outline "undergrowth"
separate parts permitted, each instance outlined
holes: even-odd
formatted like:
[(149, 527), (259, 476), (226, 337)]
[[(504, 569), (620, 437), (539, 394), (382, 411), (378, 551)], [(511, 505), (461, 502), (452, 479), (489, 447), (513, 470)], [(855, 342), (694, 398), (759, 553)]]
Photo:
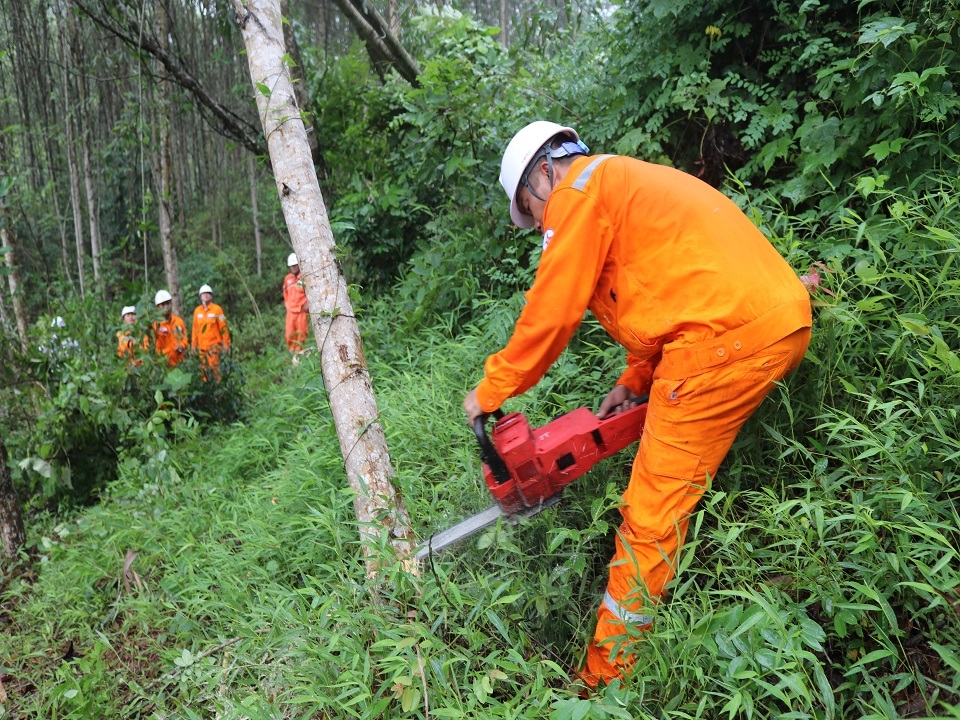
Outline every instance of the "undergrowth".
[[(609, 459), (569, 489), (564, 502), (527, 523), (492, 529), (410, 575), (390, 557), (377, 581), (368, 579), (316, 356), (293, 368), (282, 350), (244, 356), (248, 411), (241, 419), (156, 438), (152, 458), (120, 463), (98, 506), (31, 524), (27, 558), (2, 580), (3, 707), (10, 718), (301, 718), (867, 718), (960, 716), (958, 529), (958, 379), (955, 260), (960, 234), (955, 194), (917, 197), (873, 192), (839, 201), (840, 212), (821, 223), (819, 239), (758, 194), (750, 211), (810, 285), (817, 307), (814, 339), (804, 366), (773, 393), (743, 431), (694, 516), (678, 574), (650, 632), (622, 638), (637, 660), (633, 675), (585, 701), (574, 684), (605, 580), (630, 453)], [(366, 317), (372, 372), (400, 488), (421, 538), (489, 504), (473, 442), (460, 414), (460, 399), (476, 380), (485, 355), (505, 342), (520, 302), (474, 296), (466, 328), (444, 317), (392, 341), (384, 331), (398, 321), (386, 302)], [(580, 405), (596, 406), (623, 360), (590, 320), (541, 385), (507, 407), (527, 411), (535, 424)], [(869, 217), (857, 213), (865, 199), (875, 206)]]

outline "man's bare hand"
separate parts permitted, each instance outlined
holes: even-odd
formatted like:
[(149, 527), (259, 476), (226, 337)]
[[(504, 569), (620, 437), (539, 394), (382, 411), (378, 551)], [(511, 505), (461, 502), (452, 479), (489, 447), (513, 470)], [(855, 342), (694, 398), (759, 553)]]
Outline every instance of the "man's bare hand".
[(477, 417), (479, 417), (485, 414), (478, 401), (476, 389), (467, 394), (463, 401), (463, 407), (468, 420), (468, 425), (472, 428)]
[(600, 420), (628, 409), (623, 405), (638, 396), (624, 385), (617, 385), (606, 397), (600, 407), (596, 415)]

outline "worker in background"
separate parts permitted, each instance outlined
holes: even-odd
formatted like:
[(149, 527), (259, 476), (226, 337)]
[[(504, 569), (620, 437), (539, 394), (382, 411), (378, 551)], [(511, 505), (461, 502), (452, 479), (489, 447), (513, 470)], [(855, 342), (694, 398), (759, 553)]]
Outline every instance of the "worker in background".
[(309, 311), (298, 260), (296, 253), (290, 253), (287, 260), (289, 271), (284, 280), (283, 287), (284, 304), (286, 309), (286, 319), (285, 336), (288, 349), (293, 355), (293, 364), (298, 364), (305, 340), (307, 336), (308, 316)]
[(483, 379), (463, 402), (470, 423), (535, 385), (564, 349), (588, 308), (626, 352), (626, 368), (596, 413), (602, 418), (618, 412), (629, 400), (649, 393), (646, 422), (621, 510), (623, 521), (616, 539), (616, 551), (582, 677), (591, 687), (620, 676), (635, 658), (622, 650), (628, 635), (650, 626), (655, 607), (674, 573), (690, 515), (741, 428), (773, 386), (799, 365), (810, 339), (811, 309), (806, 289), (774, 247), (734, 203), (716, 189), (679, 170), (618, 156), (591, 156), (574, 129), (539, 120), (525, 127), (509, 142), (502, 160), (500, 181), (509, 198), (511, 219), (521, 228), (537, 227), (543, 238), (538, 271), (508, 345), (486, 360)]
[(173, 314), (172, 307), (172, 297), (166, 289), (157, 291), (155, 298), (155, 305), (165, 318), (161, 321), (152, 323), (156, 353), (167, 356), (167, 364), (169, 368), (174, 368), (184, 359), (188, 345), (188, 339), (186, 327), (182, 318)]
[(212, 288), (205, 284), (200, 287), (198, 294), (201, 304), (194, 310), (191, 334), (193, 352), (199, 353), (202, 376), (205, 382), (210, 376), (216, 381), (220, 380), (219, 366), (220, 358), (230, 347), (230, 337), (223, 309), (217, 304), (212, 302), (213, 296)]
[(149, 341), (146, 336), (142, 337), (138, 344), (134, 338), (133, 327), (136, 323), (137, 318), (135, 306), (124, 306), (121, 312), (121, 322), (128, 327), (117, 332), (118, 345), (117, 356), (120, 358), (128, 358), (131, 364), (137, 366), (141, 365), (142, 361), (138, 360), (135, 356), (137, 348), (148, 349), (149, 345)]

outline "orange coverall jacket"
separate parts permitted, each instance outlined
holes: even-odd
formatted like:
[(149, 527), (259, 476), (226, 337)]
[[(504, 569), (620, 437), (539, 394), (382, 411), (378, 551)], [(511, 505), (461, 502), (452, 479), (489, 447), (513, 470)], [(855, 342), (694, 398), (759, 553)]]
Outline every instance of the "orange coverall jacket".
[(307, 313), (302, 309), (307, 303), (306, 293), (302, 283), (302, 278), (289, 272), (284, 279), (283, 288), (284, 305), (287, 311), (285, 333), (288, 349), (292, 352), (299, 352), (303, 347), (303, 343), (307, 336)]
[(141, 364), (135, 357), (136, 350), (140, 348), (145, 350), (149, 348), (149, 340), (145, 335), (138, 344), (133, 337), (133, 330), (127, 330), (117, 331), (118, 347), (117, 354), (118, 358), (129, 357), (134, 364)]
[(230, 348), (230, 336), (223, 310), (218, 304), (211, 302), (206, 308), (201, 304), (194, 310), (192, 326), (192, 349), (205, 353), (213, 347), (225, 349)]
[(589, 308), (612, 337), (627, 348), (627, 368), (618, 381), (638, 394), (650, 393), (646, 423), (621, 510), (623, 517), (595, 632), (581, 677), (590, 685), (619, 676), (634, 661), (624, 639), (652, 623), (653, 611), (673, 576), (691, 514), (742, 425), (774, 385), (799, 364), (809, 340), (811, 311), (808, 293), (793, 270), (735, 204), (714, 188), (681, 171), (624, 157), (600, 156), (577, 158), (547, 199), (543, 219), (543, 251), (535, 280), (507, 347), (489, 358), (476, 396), (482, 409), (490, 413), (506, 399), (532, 388), (562, 351)]
[(158, 354), (166, 355), (168, 367), (175, 368), (184, 357), (188, 344), (188, 338), (186, 326), (182, 318), (171, 314), (170, 320), (165, 320), (153, 323), (153, 328), (155, 347)]
[[(759, 341), (769, 344), (812, 322), (808, 294), (796, 274), (766, 238), (731, 200), (709, 185), (681, 171), (618, 155), (576, 158), (565, 177), (548, 198), (543, 217), (543, 250), (535, 280), (507, 347), (488, 358), (476, 393), (482, 410), (489, 412), (535, 385), (564, 349), (589, 308), (610, 335), (627, 349), (627, 368), (618, 381), (640, 395), (648, 390), (654, 367), (661, 360), (680, 360), (683, 349), (702, 344), (760, 319)], [(708, 353), (702, 360), (689, 360), (706, 369), (718, 358)], [(670, 362), (663, 362), (660, 370), (669, 372)], [(591, 174), (583, 172), (597, 162)]]

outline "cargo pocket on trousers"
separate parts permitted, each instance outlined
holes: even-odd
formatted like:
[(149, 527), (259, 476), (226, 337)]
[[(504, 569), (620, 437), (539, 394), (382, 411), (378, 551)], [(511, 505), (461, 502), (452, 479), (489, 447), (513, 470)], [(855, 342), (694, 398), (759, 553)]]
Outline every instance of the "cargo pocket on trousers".
[(700, 456), (675, 445), (671, 445), (649, 434), (644, 436), (637, 461), (641, 466), (636, 468), (624, 496), (627, 505), (625, 517), (634, 529), (654, 539), (658, 539), (673, 531), (676, 523), (687, 517), (701, 496), (705, 478), (698, 477), (701, 460)]

